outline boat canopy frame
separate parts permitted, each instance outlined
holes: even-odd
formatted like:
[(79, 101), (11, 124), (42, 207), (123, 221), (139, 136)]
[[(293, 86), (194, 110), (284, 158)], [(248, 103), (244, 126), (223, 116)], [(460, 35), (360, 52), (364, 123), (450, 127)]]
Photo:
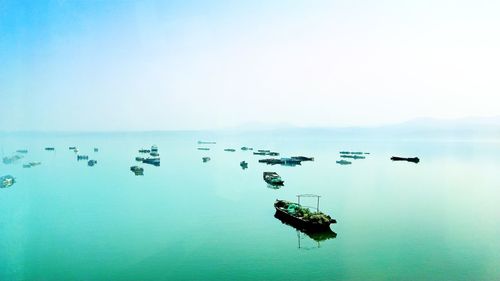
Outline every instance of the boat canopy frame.
[(301, 197), (313, 197), (317, 198), (317, 202), (316, 211), (319, 212), (319, 201), (321, 196), (313, 194), (298, 194), (300, 195), (296, 195), (298, 200), (298, 204), (300, 205), (300, 201)]

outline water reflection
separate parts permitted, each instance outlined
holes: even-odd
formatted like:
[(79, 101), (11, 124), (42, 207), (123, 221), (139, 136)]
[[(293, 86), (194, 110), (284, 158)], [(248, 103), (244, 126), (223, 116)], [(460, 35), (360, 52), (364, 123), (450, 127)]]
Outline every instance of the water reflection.
[[(325, 230), (321, 231), (313, 231), (291, 224), (282, 217), (277, 211), (274, 216), (274, 217), (279, 220), (283, 223), (293, 228), (297, 231), (298, 243), (298, 249), (307, 249), (320, 248), (320, 242), (330, 239), (336, 238), (337, 234), (330, 229)], [(307, 246), (307, 243), (304, 243), (304, 239), (308, 239), (306, 237), (315, 242), (315, 247)]]

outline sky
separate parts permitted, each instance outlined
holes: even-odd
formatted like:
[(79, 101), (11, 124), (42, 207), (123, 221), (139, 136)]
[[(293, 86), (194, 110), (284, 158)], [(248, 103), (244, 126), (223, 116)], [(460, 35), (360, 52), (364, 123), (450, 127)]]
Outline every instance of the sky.
[(343, 126), (371, 126), (401, 122), (421, 117), (446, 118), (500, 115), (500, 1), (473, 0), (447, 0), (315, 1), (146, 1), (0, 1), (0, 103), (2, 107), (0, 131), (34, 130), (49, 131), (169, 130), (216, 129), (263, 125), (314, 127)]

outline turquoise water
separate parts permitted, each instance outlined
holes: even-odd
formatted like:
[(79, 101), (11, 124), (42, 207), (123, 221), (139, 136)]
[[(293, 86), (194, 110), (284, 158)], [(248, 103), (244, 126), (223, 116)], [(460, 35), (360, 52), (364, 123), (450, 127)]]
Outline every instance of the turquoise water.
[[(71, 134), (3, 135), (0, 139), (2, 157), (24, 147), (30, 151), (21, 162), (11, 165), (0, 164), (0, 175), (11, 174), (18, 180), (14, 186), (0, 190), (0, 280), (469, 280), (500, 280), (500, 172), (500, 142), (419, 140), (349, 140), (327, 135), (314, 136), (259, 134), (252, 135), (183, 133), (151, 133), (147, 134)], [(339, 221), (331, 227), (338, 237), (319, 242), (274, 218), (273, 202), (276, 198), (292, 200), (300, 193), (321, 194), (320, 209)], [(315, 161), (295, 167), (268, 166), (256, 162), (260, 157), (238, 150), (242, 146), (275, 150), (286, 156), (302, 155), (315, 157)], [(158, 144), (162, 160), (160, 168), (143, 164), (145, 176), (136, 176), (129, 170), (139, 149)], [(365, 160), (354, 160), (352, 165), (343, 166), (335, 164), (340, 150), (367, 151), (371, 153)], [(285, 181), (285, 186), (279, 190), (270, 189), (262, 179), (262, 171), (277, 171)], [(75, 153), (67, 149), (71, 145), (99, 162), (92, 168), (84, 161), (77, 162)], [(389, 161), (392, 155), (420, 156), (420, 164)], [(218, 141), (210, 151), (196, 151), (198, 139)], [(42, 161), (42, 166), (23, 169), (22, 164), (29, 161)], [(238, 164), (243, 160), (249, 161), (249, 168), (243, 171)], [(55, 146), (56, 152), (43, 151), (45, 146)], [(209, 163), (201, 163), (203, 155), (213, 158)], [(236, 153), (224, 152), (223, 148), (237, 148)], [(94, 154), (93, 147), (101, 149)]]

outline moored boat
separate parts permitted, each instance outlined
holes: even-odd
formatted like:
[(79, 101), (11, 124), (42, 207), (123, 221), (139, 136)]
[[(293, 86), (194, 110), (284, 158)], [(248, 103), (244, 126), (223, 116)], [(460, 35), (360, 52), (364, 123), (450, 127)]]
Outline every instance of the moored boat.
[(53, 147), (46, 147), (45, 150), (48, 151), (55, 151), (55, 148)]
[(204, 147), (200, 147), (196, 149), (200, 150), (207, 151), (211, 149), (209, 148)]
[(201, 144), (216, 144), (216, 142), (214, 141), (199, 141), (196, 143)]
[(404, 157), (396, 157), (394, 156), (390, 158), (392, 159), (390, 160), (395, 161), (406, 161), (415, 163), (419, 163), (420, 161), (421, 160), (417, 157), (406, 158)]
[(241, 161), (240, 164), (240, 166), (243, 170), (248, 168), (248, 163), (245, 161)]
[(336, 161), (337, 164), (343, 165), (347, 165), (352, 164), (352, 162), (345, 160), (341, 159), (343, 160)]
[(96, 160), (89, 160), (88, 162), (88, 166), (93, 166), (98, 163), (97, 162)]
[(209, 157), (203, 157), (202, 160), (204, 163), (209, 161), (212, 159)]
[(11, 186), (15, 183), (15, 179), (14, 177), (10, 175), (8, 175), (0, 177), (0, 188), (6, 188)]
[(27, 154), (28, 152), (28, 150), (26, 149), (20, 149), (15, 151), (18, 153)]
[(147, 158), (142, 161), (142, 162), (148, 164), (150, 164), (156, 166), (160, 166), (160, 158)]
[(144, 169), (142, 167), (136, 166), (132, 166), (131, 165), (130, 170), (135, 173), (136, 176), (141, 175), (143, 175)]
[(294, 156), (290, 158), (295, 159), (301, 161), (314, 161), (314, 157), (297, 156)]
[(228, 149), (224, 149), (224, 151), (229, 152), (235, 152), (236, 150), (235, 149), (227, 148)]
[(274, 206), (276, 211), (276, 215), (280, 217), (285, 221), (294, 226), (301, 229), (305, 229), (313, 231), (323, 231), (329, 229), (330, 224), (336, 223), (336, 220), (331, 218), (330, 216), (319, 211), (319, 196), (310, 194), (303, 195), (298, 195), (299, 201), (300, 203), (300, 197), (306, 196), (309, 197), (318, 197), (318, 205), (316, 211), (312, 211), (308, 208), (303, 206), (298, 203), (294, 203), (289, 201), (283, 200), (275, 200)]
[(283, 186), (284, 184), (284, 182), (279, 175), (275, 172), (263, 172), (263, 178), (265, 182), (273, 186)]

